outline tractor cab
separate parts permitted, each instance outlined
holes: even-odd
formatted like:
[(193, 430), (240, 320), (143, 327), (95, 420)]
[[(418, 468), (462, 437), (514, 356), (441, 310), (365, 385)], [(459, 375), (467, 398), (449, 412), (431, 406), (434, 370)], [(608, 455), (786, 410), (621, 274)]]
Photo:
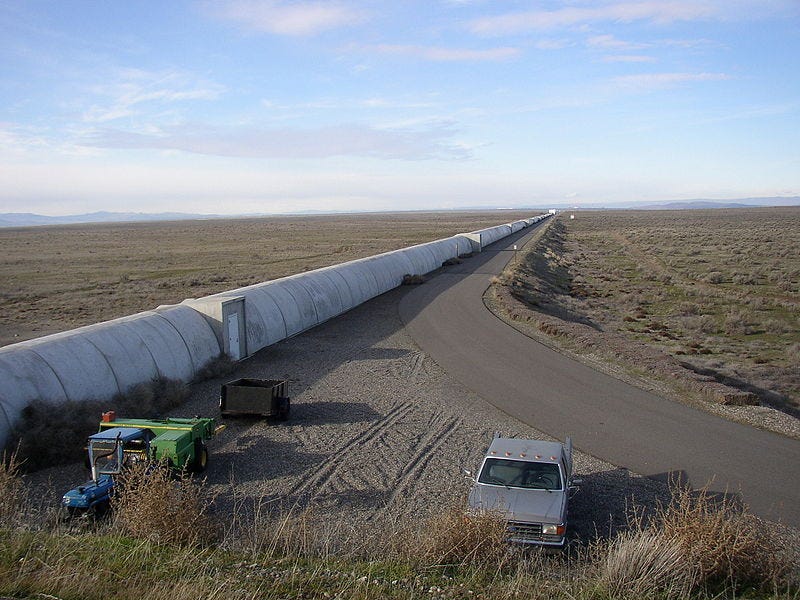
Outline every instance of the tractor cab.
[(146, 461), (150, 454), (150, 442), (154, 435), (149, 429), (122, 427), (103, 430), (88, 437), (88, 455), (89, 463), (92, 473), (92, 479), (96, 481), (100, 475), (112, 475), (119, 474), (124, 466)]

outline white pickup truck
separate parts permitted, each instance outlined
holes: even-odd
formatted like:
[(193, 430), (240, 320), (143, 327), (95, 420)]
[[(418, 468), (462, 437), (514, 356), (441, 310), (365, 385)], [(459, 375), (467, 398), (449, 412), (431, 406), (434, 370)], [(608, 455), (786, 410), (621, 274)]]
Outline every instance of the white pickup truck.
[[(572, 441), (568, 437), (564, 443), (497, 437), (493, 440), (484, 458), (468, 499), (469, 508), (474, 511), (485, 511), (500, 514), (507, 522), (510, 542), (556, 547), (565, 546), (569, 496), (581, 482), (572, 478)], [(466, 471), (467, 475), (472, 478), (471, 472)]]

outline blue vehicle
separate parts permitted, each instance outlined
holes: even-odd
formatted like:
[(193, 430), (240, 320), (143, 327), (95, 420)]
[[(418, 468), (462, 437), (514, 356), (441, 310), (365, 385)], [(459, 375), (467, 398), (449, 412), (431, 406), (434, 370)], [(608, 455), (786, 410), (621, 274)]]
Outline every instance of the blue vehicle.
[(70, 515), (89, 514), (99, 516), (108, 511), (115, 484), (114, 477), (120, 473), (123, 467), (139, 461), (147, 461), (150, 455), (150, 442), (154, 435), (149, 429), (125, 427), (113, 427), (88, 437), (88, 458), (92, 479), (68, 492), (62, 497), (62, 504)]

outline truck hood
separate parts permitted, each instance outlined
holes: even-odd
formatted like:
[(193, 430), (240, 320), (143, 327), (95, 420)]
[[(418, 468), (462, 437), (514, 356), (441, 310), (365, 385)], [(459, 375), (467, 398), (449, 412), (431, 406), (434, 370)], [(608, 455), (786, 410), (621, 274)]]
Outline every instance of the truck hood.
[(564, 491), (554, 491), (512, 488), (490, 485), (476, 484), (470, 492), (468, 501), (470, 508), (477, 510), (497, 511), (507, 520), (556, 524), (563, 523), (566, 517), (566, 495)]

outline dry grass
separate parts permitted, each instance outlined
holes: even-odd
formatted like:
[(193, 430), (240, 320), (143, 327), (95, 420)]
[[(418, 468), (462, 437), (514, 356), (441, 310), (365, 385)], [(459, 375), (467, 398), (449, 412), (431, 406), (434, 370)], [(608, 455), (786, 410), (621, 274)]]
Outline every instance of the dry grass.
[[(796, 347), (800, 341), (800, 294), (800, 208), (699, 211), (649, 211), (577, 212), (575, 220), (557, 219), (536, 246), (527, 248), (522, 261), (505, 278), (509, 294), (522, 306), (507, 310), (520, 321), (535, 321), (534, 326), (547, 335), (572, 340), (576, 346), (626, 361), (631, 349), (639, 347), (631, 364), (640, 364), (639, 356), (646, 357), (647, 371), (659, 373), (663, 380), (682, 380), (681, 388), (690, 394), (701, 393), (718, 402), (739, 404), (757, 401), (795, 415), (800, 414), (800, 372), (796, 367)], [(538, 314), (524, 314), (526, 309)]]
[[(295, 517), (282, 511), (256, 510), (259, 519), (247, 520), (237, 513), (212, 518), (202, 481), (170, 478), (164, 470), (146, 471), (131, 471), (114, 501), (115, 517), (108, 525), (92, 529), (0, 529), (0, 592), (18, 597), (102, 598), (112, 590), (117, 598), (316, 598), (450, 598), (535, 599), (676, 598), (797, 598), (798, 586), (789, 579), (791, 565), (779, 543), (734, 503), (675, 487), (673, 503), (660, 509), (648, 520), (633, 518), (628, 532), (593, 546), (590, 551), (555, 555), (508, 551), (503, 521), (491, 515), (470, 519), (456, 506), (421, 524), (411, 515), (382, 524), (376, 521), (372, 540), (353, 540), (334, 525), (325, 528), (310, 510), (300, 510)], [(222, 520), (229, 526), (225, 537), (216, 538)]]
[(10, 453), (3, 452), (0, 456), (0, 525), (8, 525), (12, 523), (19, 517), (23, 502), (24, 495), (24, 491), (20, 473), (20, 465), (17, 451)]
[(530, 211), (448, 212), (434, 213), (367, 214), (139, 223), (75, 225), (25, 228), (0, 228), (0, 309), (5, 318), (0, 322), (0, 346), (123, 316), (169, 304), (384, 252), (530, 216)]
[(115, 529), (130, 537), (159, 544), (174, 544), (182, 546), (206, 546), (217, 540), (218, 526), (211, 517), (209, 510), (213, 499), (209, 495), (203, 482), (193, 480), (188, 473), (183, 472), (176, 476), (165, 466), (140, 463), (125, 471), (116, 481), (115, 493), (111, 500)]
[(673, 501), (670, 505), (659, 510), (656, 516), (658, 526), (666, 537), (678, 545), (692, 568), (694, 588), (712, 589), (729, 587), (735, 589), (750, 586), (770, 589), (788, 575), (790, 566), (785, 558), (785, 549), (779, 541), (768, 534), (764, 524), (729, 497), (712, 495), (705, 490), (694, 492), (686, 488), (675, 488)]
[(606, 546), (600, 559), (601, 571), (600, 582), (611, 598), (624, 598), (637, 599), (657, 596), (682, 598), (688, 596), (694, 580), (691, 564), (687, 561), (683, 549), (677, 541), (660, 531), (634, 531), (621, 533)]
[(507, 534), (505, 521), (499, 516), (491, 513), (465, 514), (462, 506), (452, 506), (426, 520), (418, 530), (400, 536), (400, 543), (397, 548), (399, 556), (427, 566), (437, 565), (474, 566), (489, 566), (500, 569), (511, 558), (505, 541)]
[(631, 529), (607, 542), (600, 542), (595, 549), (599, 582), (612, 598), (666, 597), (673, 598), (705, 595), (727, 597), (741, 595), (745, 590), (778, 595), (780, 591), (796, 588), (792, 551), (759, 520), (728, 496), (713, 495), (704, 490), (695, 491), (673, 484), (673, 499), (669, 505), (659, 507), (647, 521), (634, 515), (631, 519)]

